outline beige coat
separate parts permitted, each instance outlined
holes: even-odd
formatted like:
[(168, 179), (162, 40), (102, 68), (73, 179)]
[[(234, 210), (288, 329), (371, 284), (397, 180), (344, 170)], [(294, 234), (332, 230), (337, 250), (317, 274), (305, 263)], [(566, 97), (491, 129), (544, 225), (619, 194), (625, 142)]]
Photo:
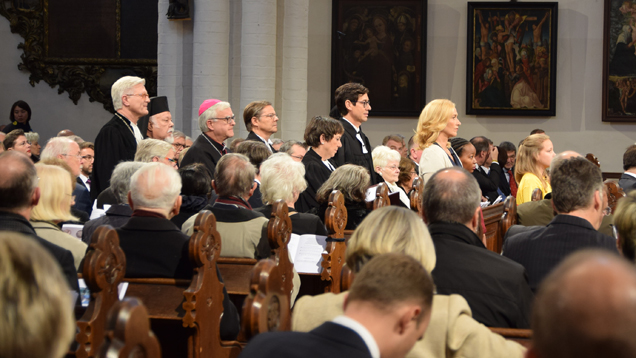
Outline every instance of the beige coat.
[[(470, 309), (465, 299), (459, 295), (434, 295), (433, 308), (431, 319), (423, 340), (417, 342), (411, 351), (407, 354), (406, 358), (438, 358), (442, 357), (463, 358), (477, 357), (500, 358), (506, 358), (523, 357), (526, 349), (514, 341), (505, 340), (502, 336), (491, 332), (488, 328), (474, 320)], [(326, 293), (316, 296), (304, 296), (298, 300), (293, 311), (292, 322), (292, 330), (297, 331), (309, 331), (343, 313), (344, 293), (336, 294)]]
[(71, 252), (73, 256), (76, 270), (79, 269), (80, 263), (84, 257), (88, 246), (79, 239), (72, 236), (64, 232), (53, 223), (40, 221), (31, 222), (38, 236), (46, 240)]

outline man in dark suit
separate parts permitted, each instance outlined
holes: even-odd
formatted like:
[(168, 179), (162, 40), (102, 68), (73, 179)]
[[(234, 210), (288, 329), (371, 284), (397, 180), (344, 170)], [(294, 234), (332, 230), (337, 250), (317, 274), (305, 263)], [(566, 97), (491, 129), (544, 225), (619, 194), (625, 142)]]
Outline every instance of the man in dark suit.
[(531, 303), (533, 296), (528, 283), (524, 268), (513, 261), (488, 250), (476, 233), (480, 223), (480, 209), (481, 195), (477, 181), (469, 172), (462, 168), (454, 167), (441, 170), (434, 174), (426, 184), (422, 201), (428, 227), (435, 246), (437, 261), (432, 274), (439, 294), (461, 294), (468, 303), (476, 320), (490, 327), (528, 328), (530, 324)]
[(272, 147), (273, 143), (271, 139), (272, 135), (277, 132), (277, 123), (279, 119), (271, 103), (267, 101), (255, 101), (250, 103), (245, 107), (243, 115), (245, 124), (248, 131), (250, 131), (246, 139), (249, 140), (260, 141), (267, 145), (268, 150), (272, 153), (278, 152)]
[(238, 145), (236, 153), (245, 155), (256, 169), (254, 182), (258, 185), (249, 199), (248, 202), (253, 209), (259, 208), (265, 205), (262, 200), (262, 194), (260, 189), (261, 183), (260, 168), (262, 163), (269, 158), (272, 153), (268, 148), (267, 145), (260, 141), (247, 140)]
[(514, 144), (507, 141), (502, 141), (498, 147), (499, 156), (498, 161), (500, 168), (502, 169), (500, 175), (499, 189), (507, 196), (511, 195), (516, 198), (517, 188), (517, 184), (514, 177), (514, 168), (516, 160), (516, 148)]
[(604, 357), (636, 357), (636, 340), (634, 339), (636, 323), (636, 301), (633, 294), (636, 290), (636, 272), (633, 265), (614, 255), (596, 250), (584, 250), (570, 256), (549, 275), (541, 285), (534, 304), (532, 325), (533, 343), (525, 357), (548, 358), (576, 357), (581, 358)]
[(341, 138), (341, 145), (333, 159), (337, 167), (346, 164), (352, 164), (359, 165), (369, 170), (371, 177), (371, 185), (377, 184), (379, 181), (374, 169), (372, 157), (371, 153), (372, 149), (368, 139), (361, 129), (361, 124), (367, 121), (371, 107), (368, 94), (370, 90), (358, 83), (346, 83), (338, 88), (335, 93), (335, 99), (338, 110), (342, 117), (339, 119), (345, 130)]
[(138, 143), (144, 138), (137, 126), (138, 119), (148, 114), (149, 97), (144, 85), (146, 80), (132, 76), (126, 76), (119, 79), (112, 85), (111, 94), (116, 115), (102, 127), (95, 140), (95, 151), (94, 174), (92, 184), (91, 197), (94, 201), (100, 193), (110, 185), (109, 181), (114, 168), (119, 162), (133, 160)]
[[(176, 170), (162, 163), (148, 163), (134, 173), (130, 181), (130, 190), (128, 194), (128, 201), (133, 212), (131, 217), (126, 224), (117, 229), (121, 247), (126, 257), (126, 272), (125, 277), (134, 278), (174, 278), (191, 279), (193, 275), (193, 268), (189, 258), (189, 237), (181, 232), (177, 226), (168, 219), (178, 214), (182, 201), (180, 194), (181, 186), (181, 179)], [(221, 324), (221, 338), (225, 340), (235, 339), (239, 329), (238, 322), (238, 315), (236, 309), (229, 299), (224, 288), (224, 312)]]
[(497, 147), (494, 147), (492, 141), (482, 135), (477, 137), (473, 137), (470, 141), (474, 145), (476, 150), (475, 159), (477, 167), (472, 174), (477, 179), (482, 195), (488, 199), (490, 203), (494, 202), (499, 195), (505, 196), (499, 189), (499, 184), (501, 176), (501, 169), (497, 161), (498, 157), (498, 151)]
[(186, 153), (180, 165), (185, 166), (192, 163), (201, 163), (205, 165), (214, 179), (214, 174), (216, 165), (222, 156), (228, 152), (227, 148), (223, 142), (228, 138), (234, 136), (235, 116), (228, 102), (224, 102), (216, 99), (208, 99), (203, 102), (199, 109), (199, 115), (198, 122), (201, 133)]
[(333, 321), (327, 322), (309, 332), (280, 332), (260, 334), (250, 341), (239, 357), (249, 358), (272, 357), (289, 358), (296, 357), (319, 358), (360, 358), (383, 357), (402, 358), (412, 348), (416, 341), (422, 337), (428, 325), (432, 300), (433, 282), (420, 263), (411, 257), (401, 254), (383, 254), (371, 259), (356, 276), (344, 304), (344, 315), (336, 317)]
[(625, 171), (622, 175), (619, 181), (619, 185), (623, 190), (626, 194), (635, 189), (636, 189), (636, 144), (628, 147), (623, 156), (623, 167)]
[(418, 149), (418, 147), (414, 141), (414, 136), (411, 136), (411, 137), (408, 142), (408, 157), (415, 163), (416, 167), (415, 171), (419, 174), (419, 163), (422, 153), (423, 149)]
[(0, 152), (0, 166), (3, 170), (3, 174), (0, 178), (0, 223), (0, 230), (22, 233), (34, 239), (52, 255), (58, 263), (71, 289), (79, 292), (77, 276), (73, 257), (70, 251), (53, 244), (37, 236), (36, 232), (29, 221), (32, 209), (38, 203), (40, 196), (37, 173), (35, 167), (29, 157), (18, 151)]
[(601, 173), (598, 167), (586, 159), (579, 156), (569, 157), (572, 153), (561, 153), (553, 159), (551, 167), (552, 205), (558, 215), (546, 226), (514, 234), (508, 233), (504, 241), (503, 255), (523, 265), (528, 273), (531, 288), (536, 291), (542, 280), (568, 255), (583, 248), (601, 248), (617, 253), (616, 240), (597, 231), (607, 210), (607, 204), (604, 193)]

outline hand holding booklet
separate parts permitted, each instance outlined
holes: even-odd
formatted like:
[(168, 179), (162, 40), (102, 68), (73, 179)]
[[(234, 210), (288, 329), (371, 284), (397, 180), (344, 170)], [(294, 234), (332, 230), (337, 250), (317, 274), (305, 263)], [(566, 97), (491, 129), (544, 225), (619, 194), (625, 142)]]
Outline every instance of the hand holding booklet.
[(302, 235), (292, 234), (288, 244), (288, 248), (290, 259), (294, 265), (295, 270), (299, 273), (320, 273), (322, 269), (321, 265), (322, 259), (322, 254), (326, 252), (326, 236), (310, 235)]

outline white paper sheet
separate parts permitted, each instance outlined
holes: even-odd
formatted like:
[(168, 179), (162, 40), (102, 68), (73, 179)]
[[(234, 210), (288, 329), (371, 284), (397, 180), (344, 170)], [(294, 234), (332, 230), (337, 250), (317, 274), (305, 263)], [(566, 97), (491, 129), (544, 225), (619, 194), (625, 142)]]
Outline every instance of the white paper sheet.
[(292, 234), (288, 247), (290, 257), (297, 272), (302, 273), (320, 273), (322, 269), (321, 265), (322, 259), (322, 253), (326, 252), (326, 236), (308, 235), (300, 235)]
[(82, 238), (82, 233), (84, 225), (72, 224), (64, 224), (62, 227), (62, 231), (70, 235), (75, 238), (79, 239), (80, 241)]

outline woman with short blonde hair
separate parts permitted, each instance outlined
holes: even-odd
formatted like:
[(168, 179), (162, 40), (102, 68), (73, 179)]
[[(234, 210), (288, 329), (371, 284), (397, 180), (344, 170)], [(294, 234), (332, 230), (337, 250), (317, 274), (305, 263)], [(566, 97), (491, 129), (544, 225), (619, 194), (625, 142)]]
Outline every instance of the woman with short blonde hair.
[(547, 171), (555, 155), (550, 137), (545, 134), (535, 134), (529, 136), (521, 142), (517, 153), (517, 157), (515, 167), (515, 179), (518, 183), (518, 187), (516, 199), (518, 205), (531, 201), (532, 193), (536, 188), (540, 188), (544, 196), (552, 191)]
[(87, 246), (80, 238), (76, 238), (62, 231), (57, 225), (62, 222), (67, 221), (77, 221), (78, 219), (71, 214), (70, 210), (74, 200), (72, 193), (75, 187), (75, 180), (70, 172), (58, 166), (39, 163), (35, 165), (39, 177), (38, 185), (40, 192), (40, 198), (38, 203), (32, 210), (30, 220), (38, 236), (52, 243), (68, 250), (73, 254), (76, 269), (79, 269), (79, 265), (85, 254)]
[(420, 115), (414, 139), (415, 143), (418, 143), (418, 148), (423, 150), (420, 160), (420, 174), (426, 182), (435, 172), (441, 169), (456, 166), (462, 166), (461, 161), (451, 146), (449, 140), (457, 135), (458, 128), (462, 124), (457, 117), (457, 111), (454, 103), (446, 99), (437, 99), (428, 103), (422, 111)]
[(399, 166), (401, 155), (397, 151), (385, 146), (377, 146), (372, 152), (373, 165), (376, 172), (387, 185), (391, 193), (398, 192), (400, 201), (406, 208), (410, 207), (410, 202), (407, 194), (399, 188), (398, 183), (400, 171)]

